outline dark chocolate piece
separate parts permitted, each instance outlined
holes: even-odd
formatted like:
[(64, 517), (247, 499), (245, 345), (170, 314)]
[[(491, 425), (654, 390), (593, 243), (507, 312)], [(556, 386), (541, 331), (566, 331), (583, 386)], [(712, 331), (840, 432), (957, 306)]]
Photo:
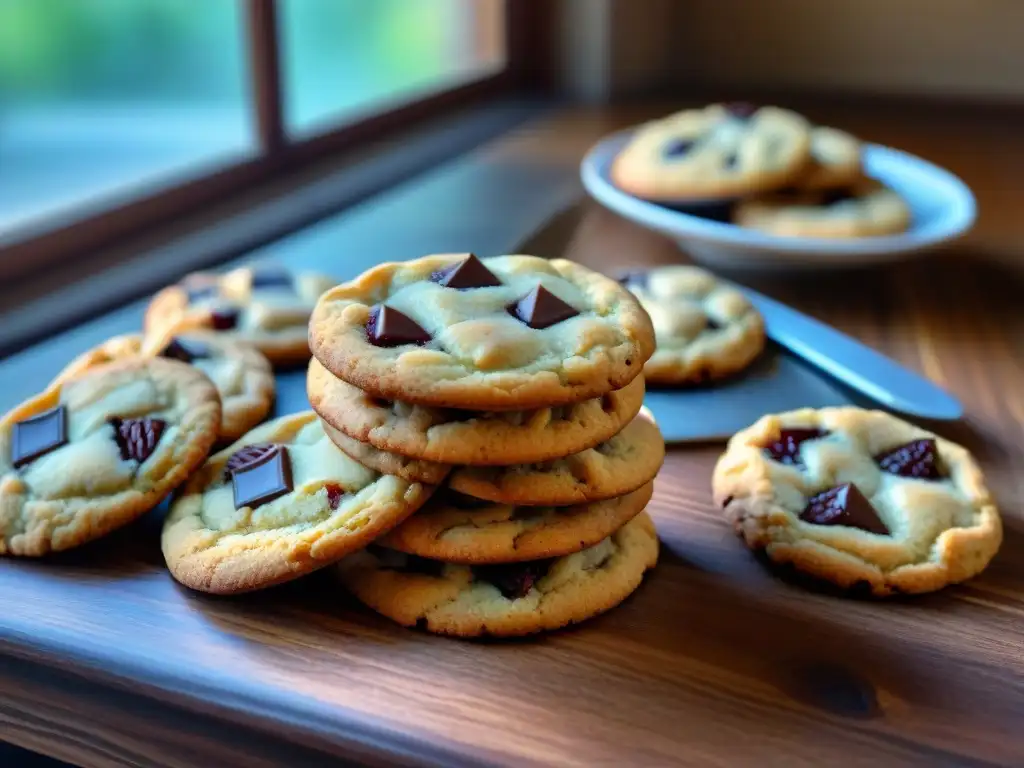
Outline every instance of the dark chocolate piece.
[(723, 166), (725, 170), (734, 170), (738, 163), (738, 154), (735, 152), (730, 152), (725, 158), (723, 162)]
[(929, 438), (910, 442), (892, 449), (875, 457), (875, 460), (883, 471), (904, 477), (932, 480), (938, 480), (943, 477), (937, 462), (937, 446), (935, 440)]
[(229, 479), (231, 474), (245, 466), (262, 458), (276, 447), (274, 444), (266, 443), (258, 443), (243, 447), (230, 456), (224, 467), (224, 471), (225, 477)]
[(696, 142), (690, 139), (674, 138), (665, 143), (663, 150), (663, 156), (668, 159), (672, 159), (681, 157), (685, 155), (692, 149)]
[(471, 252), (465, 259), (433, 274), (431, 280), (449, 288), (464, 290), (477, 288), (501, 286), (501, 281)]
[(196, 359), (205, 358), (210, 357), (210, 350), (208, 346), (196, 340), (191, 340), (180, 337), (173, 337), (160, 353), (161, 357), (173, 359), (188, 363)]
[(293, 488), (291, 467), (287, 447), (280, 445), (276, 445), (259, 458), (240, 467), (232, 472), (232, 476), (235, 509), (249, 507), (254, 508), (265, 504), (291, 492)]
[(67, 410), (62, 404), (49, 410), (14, 424), (12, 434), (11, 462), (15, 468), (19, 468), (60, 447), (67, 443)]
[(509, 312), (531, 328), (543, 329), (580, 314), (577, 310), (539, 284), (535, 289), (514, 304), (509, 307)]
[(758, 106), (749, 102), (738, 101), (725, 104), (725, 109), (731, 117), (741, 120), (749, 120), (759, 110)]
[(828, 432), (815, 428), (795, 428), (791, 429), (782, 429), (777, 440), (764, 447), (770, 458), (780, 463), (793, 466), (802, 466), (802, 461), (800, 457), (800, 445), (807, 440), (817, 439), (826, 436)]
[(890, 531), (880, 519), (870, 502), (853, 483), (847, 483), (822, 492), (811, 498), (800, 516), (803, 521), (819, 525), (840, 525), (858, 528), (878, 535), (889, 535)]
[(706, 329), (711, 330), (718, 330), (725, 326), (719, 322), (706, 313), (705, 317), (706, 321)]
[(234, 329), (237, 325), (240, 313), (239, 309), (227, 307), (214, 310), (211, 313), (211, 325), (216, 330), (229, 330)]
[(372, 308), (366, 327), (367, 336), (370, 343), (380, 347), (392, 347), (410, 344), (422, 345), (428, 343), (431, 338), (429, 334), (413, 320), (404, 314), (386, 305), (377, 305)]
[(491, 584), (497, 588), (506, 599), (514, 600), (523, 597), (528, 594), (535, 584), (546, 575), (551, 566), (553, 560), (539, 560), (517, 563), (477, 566), (473, 567), (474, 578)]
[(345, 496), (346, 492), (343, 487), (335, 483), (329, 483), (325, 485), (327, 492), (328, 501), (330, 509), (337, 510), (343, 497)]
[(136, 418), (128, 418), (112, 417), (110, 422), (115, 432), (115, 438), (123, 460), (134, 460), (140, 463), (144, 462), (151, 456), (167, 426), (166, 421), (150, 417)]
[(293, 289), (293, 278), (291, 272), (283, 267), (278, 265), (264, 265), (253, 268), (250, 285), (252, 289), (281, 288)]

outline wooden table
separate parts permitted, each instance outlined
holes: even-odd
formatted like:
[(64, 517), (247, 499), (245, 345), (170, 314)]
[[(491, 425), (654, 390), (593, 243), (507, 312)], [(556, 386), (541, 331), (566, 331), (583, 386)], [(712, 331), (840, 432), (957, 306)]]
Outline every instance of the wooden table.
[[(709, 476), (721, 444), (670, 450), (651, 505), (664, 544), (660, 564), (637, 593), (617, 610), (574, 629), (523, 642), (467, 643), (400, 629), (359, 606), (322, 575), (263, 593), (228, 600), (199, 596), (177, 586), (162, 567), (156, 514), (103, 541), (44, 563), (0, 562), (0, 737), (84, 765), (322, 765), (327, 754), (380, 764), (721, 765), (1024, 765), (1024, 471), (1024, 285), (1011, 264), (1022, 240), (1019, 127), (961, 115), (938, 123), (931, 111), (873, 116), (835, 110), (835, 122), (948, 164), (978, 189), (983, 214), (978, 229), (955, 253), (889, 268), (755, 284), (759, 288), (860, 338), (946, 386), (965, 402), (968, 418), (941, 432), (970, 446), (983, 464), (1004, 514), (1006, 538), (1002, 552), (981, 578), (935, 595), (883, 602), (845, 600), (806, 591), (773, 578), (740, 544), (710, 501)], [(515, 200), (536, 197), (529, 173), (546, 174), (550, 204), (579, 194), (572, 176), (581, 151), (604, 132), (660, 110), (661, 106), (613, 113), (567, 112), (508, 138), (468, 160), (500, 179), (519, 172), (519, 192), (503, 189), (505, 208), (481, 211), (484, 224), (515, 218), (527, 230)], [(529, 242), (547, 256), (561, 251), (600, 268), (677, 260), (673, 246), (589, 205), (543, 229)], [(135, 322), (138, 306), (0, 365), (0, 377), (24, 387), (53, 372), (72, 349)], [(438, 251), (454, 234), (426, 228), (422, 248)], [(345, 262), (337, 271), (351, 274), (363, 266)], [(473, 239), (481, 217), (461, 233)], [(307, 257), (300, 250), (287, 251), (298, 265)]]

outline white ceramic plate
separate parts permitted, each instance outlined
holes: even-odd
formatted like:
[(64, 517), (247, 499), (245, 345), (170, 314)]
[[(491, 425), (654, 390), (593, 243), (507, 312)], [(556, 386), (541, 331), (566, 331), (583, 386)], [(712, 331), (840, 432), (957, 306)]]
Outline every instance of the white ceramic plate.
[(911, 207), (912, 223), (909, 231), (897, 235), (841, 239), (780, 237), (678, 211), (626, 194), (611, 183), (609, 172), (612, 161), (631, 136), (631, 129), (606, 138), (589, 151), (581, 165), (581, 176), (584, 187), (599, 203), (633, 222), (671, 237), (694, 259), (710, 267), (767, 270), (843, 267), (899, 260), (951, 241), (967, 232), (976, 219), (976, 203), (970, 189), (955, 175), (918, 157), (892, 148), (871, 144), (864, 146), (864, 163), (867, 174), (883, 182), (901, 195)]

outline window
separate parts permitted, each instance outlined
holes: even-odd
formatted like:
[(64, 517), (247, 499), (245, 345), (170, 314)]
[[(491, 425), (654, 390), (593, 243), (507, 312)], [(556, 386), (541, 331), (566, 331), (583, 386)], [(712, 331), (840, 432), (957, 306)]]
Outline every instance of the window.
[(256, 150), (249, 112), (241, 6), (231, 0), (203, 0), (201, 7), (181, 0), (5, 0), (0, 3), (0, 234), (68, 210), (100, 208), (126, 195), (146, 193), (187, 173), (199, 173), (213, 165), (234, 162)]
[[(379, 136), (383, 130), (509, 86), (510, 50), (505, 50), (510, 6), (521, 0), (0, 0), (0, 272), (7, 275), (38, 270), (64, 257), (114, 242), (119, 236), (190, 211), (326, 152)], [(397, 119), (383, 120), (393, 110)]]
[(495, 0), (285, 0), (280, 6), (280, 19), (285, 99), (285, 118), (288, 128), (301, 135), (318, 131), (326, 125), (349, 120), (368, 111), (495, 73), (504, 65), (501, 4)]

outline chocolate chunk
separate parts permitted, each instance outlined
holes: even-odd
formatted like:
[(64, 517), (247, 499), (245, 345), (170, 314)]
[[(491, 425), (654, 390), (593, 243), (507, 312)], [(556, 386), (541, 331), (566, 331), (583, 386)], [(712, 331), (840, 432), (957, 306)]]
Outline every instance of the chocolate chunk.
[(933, 480), (942, 479), (942, 474), (937, 463), (937, 446), (935, 440), (930, 438), (910, 442), (892, 449), (874, 458), (883, 471), (896, 475), (904, 477)]
[(696, 142), (692, 140), (680, 138), (673, 138), (664, 144), (663, 152), (663, 156), (668, 159), (677, 158), (684, 156), (692, 149)]
[(112, 417), (110, 422), (115, 432), (115, 438), (123, 460), (133, 460), (141, 463), (145, 461), (151, 456), (167, 426), (166, 421), (159, 419), (147, 417), (139, 418), (128, 418)]
[(880, 519), (869, 501), (853, 483), (847, 483), (822, 492), (811, 498), (800, 516), (803, 521), (819, 525), (839, 525), (858, 528), (878, 535), (889, 535), (890, 531)]
[(335, 483), (329, 483), (325, 485), (327, 492), (328, 501), (330, 509), (337, 510), (343, 497), (345, 496), (346, 492), (343, 487)]
[(225, 478), (229, 479), (234, 472), (249, 464), (259, 460), (275, 449), (276, 445), (268, 443), (259, 443), (246, 446), (231, 455), (225, 465), (224, 470)]
[(410, 344), (422, 345), (428, 343), (431, 338), (429, 334), (413, 320), (401, 312), (385, 305), (377, 305), (372, 308), (366, 326), (368, 341), (376, 346), (383, 347), (392, 347)]
[(67, 412), (63, 404), (13, 425), (12, 439), (11, 462), (14, 467), (19, 468), (60, 447), (67, 443)]
[(706, 329), (711, 330), (718, 330), (725, 326), (721, 323), (713, 318), (709, 315), (705, 315), (705, 325)]
[(723, 168), (726, 170), (733, 170), (737, 167), (738, 161), (738, 156), (736, 152), (732, 152), (727, 155), (723, 161)]
[(506, 599), (514, 600), (523, 597), (528, 594), (535, 584), (544, 577), (551, 566), (553, 560), (540, 560), (520, 563), (489, 565), (473, 567), (474, 578), (491, 584), (497, 588)]
[(780, 463), (793, 466), (803, 466), (800, 456), (800, 445), (807, 440), (817, 439), (826, 436), (829, 432), (814, 428), (794, 428), (792, 429), (782, 429), (777, 440), (771, 443), (764, 448), (769, 457)]
[(280, 445), (276, 445), (259, 458), (232, 471), (232, 477), (235, 509), (249, 507), (254, 508), (274, 500), (290, 492), (293, 488), (291, 467), (287, 447)]
[(853, 190), (848, 189), (835, 189), (825, 191), (822, 195), (820, 205), (828, 207), (858, 198)]
[(449, 288), (464, 290), (477, 288), (501, 286), (501, 281), (471, 252), (465, 259), (433, 274), (431, 280)]
[(211, 312), (210, 318), (212, 327), (216, 330), (227, 330), (234, 329), (237, 325), (240, 313), (237, 308), (220, 308)]
[(179, 337), (173, 337), (160, 353), (161, 357), (173, 359), (188, 363), (191, 363), (194, 359), (206, 358), (210, 356), (210, 350), (208, 346), (200, 342)]
[(577, 310), (539, 284), (535, 289), (508, 308), (509, 312), (531, 328), (543, 329), (580, 314)]
[(632, 288), (644, 289), (648, 286), (649, 272), (648, 270), (635, 269), (637, 270), (628, 270), (618, 274), (617, 281), (627, 289)]
[(725, 104), (725, 108), (729, 115), (734, 118), (740, 120), (749, 120), (759, 110), (758, 106), (749, 102), (737, 101)]
[(293, 278), (290, 271), (278, 265), (263, 265), (253, 269), (250, 286), (252, 289), (279, 288), (293, 289)]

